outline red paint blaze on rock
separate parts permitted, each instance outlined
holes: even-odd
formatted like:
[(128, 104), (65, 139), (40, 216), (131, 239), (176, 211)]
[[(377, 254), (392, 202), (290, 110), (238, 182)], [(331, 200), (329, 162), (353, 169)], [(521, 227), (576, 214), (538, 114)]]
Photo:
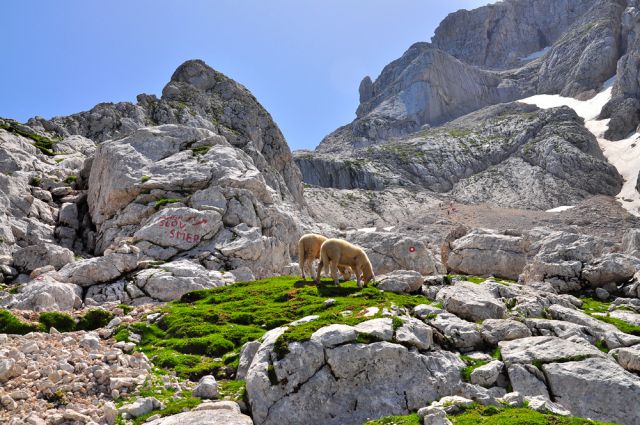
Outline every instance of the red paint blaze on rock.
[(409, 248), (409, 252), (413, 253), (416, 252), (416, 248), (412, 246), (412, 247)]
[(173, 239), (180, 239), (189, 242), (199, 242), (200, 240), (200, 235), (194, 234), (187, 232), (182, 232), (178, 230), (174, 229), (170, 229), (169, 236)]

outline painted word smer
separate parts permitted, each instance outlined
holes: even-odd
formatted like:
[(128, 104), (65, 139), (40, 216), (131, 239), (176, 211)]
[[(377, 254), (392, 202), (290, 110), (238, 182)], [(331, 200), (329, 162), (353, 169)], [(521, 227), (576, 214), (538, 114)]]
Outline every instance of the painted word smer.
[(193, 229), (193, 227), (200, 226), (207, 223), (208, 219), (200, 219), (193, 217), (184, 218), (177, 216), (168, 216), (166, 217), (162, 217), (158, 223), (158, 227), (169, 229), (168, 234), (169, 238), (182, 240), (188, 242), (194, 242), (196, 243), (200, 241), (201, 235), (187, 231), (186, 230), (188, 225), (190, 225), (190, 230), (195, 232), (199, 229)]

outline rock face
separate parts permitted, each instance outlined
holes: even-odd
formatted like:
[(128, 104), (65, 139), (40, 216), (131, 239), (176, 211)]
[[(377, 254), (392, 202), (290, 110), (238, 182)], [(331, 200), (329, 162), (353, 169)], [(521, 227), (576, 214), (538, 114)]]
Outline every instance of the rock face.
[[(454, 199), (468, 203), (488, 202), (498, 206), (548, 209), (560, 205), (572, 205), (589, 196), (599, 193), (615, 196), (622, 188), (622, 180), (615, 168), (606, 162), (593, 135), (584, 128), (582, 121), (571, 109), (565, 107), (541, 111), (533, 107), (520, 104), (505, 104), (482, 109), (439, 128), (424, 130), (395, 139), (355, 149), (331, 143), (319, 145), (318, 155), (307, 152), (296, 155), (296, 162), (309, 183), (325, 186), (332, 186), (338, 173), (332, 172), (337, 162), (342, 162), (341, 168), (357, 178), (349, 180), (346, 175), (338, 187), (353, 188), (364, 182), (362, 188), (375, 189), (399, 185), (446, 194)], [(339, 149), (333, 154), (326, 153), (328, 149)]]
[(568, 409), (575, 415), (596, 419), (636, 425), (640, 423), (637, 406), (626, 401), (634, 399), (640, 395), (640, 381), (636, 375), (631, 374), (612, 362), (601, 358), (591, 358), (580, 361), (563, 363), (553, 363), (544, 365), (543, 369), (548, 380), (550, 393), (554, 399)]
[[(296, 411), (296, 424), (327, 424), (360, 423), (370, 418), (391, 415), (405, 414), (453, 392), (460, 383), (460, 369), (463, 365), (457, 357), (442, 351), (422, 353), (408, 350), (403, 346), (386, 342), (367, 344), (348, 344), (335, 347), (324, 347), (316, 342), (295, 343), (290, 346), (291, 353), (283, 359), (274, 361), (271, 352), (273, 341), (268, 337), (257, 353), (247, 376), (247, 390), (255, 424), (289, 423), (292, 411)], [(269, 378), (267, 370), (271, 363), (276, 377)], [(368, 370), (362, 375), (361, 370)]]
[[(597, 145), (578, 118), (569, 135), (564, 124), (569, 117), (558, 112), (542, 126), (538, 124), (516, 130), (512, 125), (506, 138), (524, 148), (521, 152), (513, 145), (507, 147), (502, 139), (503, 126), (496, 116), (512, 113), (529, 115), (535, 112), (516, 105), (501, 105), (537, 94), (552, 94), (587, 99), (600, 92), (611, 77), (618, 74), (612, 101), (602, 110), (601, 119), (612, 118), (607, 136), (630, 133), (640, 120), (635, 58), (640, 45), (636, 39), (639, 14), (635, 5), (616, 0), (546, 0), (534, 2), (508, 0), (469, 11), (462, 10), (448, 16), (436, 31), (431, 43), (415, 43), (398, 59), (387, 65), (375, 81), (367, 76), (360, 85), (361, 100), (355, 120), (325, 137), (314, 152), (297, 152), (294, 157), (306, 183), (322, 187), (378, 190), (389, 187), (410, 186), (447, 194), (447, 198), (470, 203), (490, 202), (494, 205), (548, 210), (561, 205), (575, 205), (579, 200), (594, 194), (616, 195), (621, 189), (621, 179), (613, 168), (600, 163), (603, 158)], [(507, 122), (518, 125), (519, 119), (511, 114)], [(600, 178), (591, 180), (595, 168)], [(535, 140), (537, 146), (529, 145), (528, 140)], [(467, 120), (452, 121), (464, 116)], [(482, 126), (473, 126), (482, 119)]]
[(436, 30), (432, 42), (438, 48), (448, 52), (458, 59), (473, 65), (484, 67), (504, 68), (514, 66), (520, 66), (527, 61), (522, 59), (555, 43), (566, 29), (570, 26), (596, 2), (595, 0), (544, 0), (536, 2), (535, 6), (523, 1), (507, 1), (482, 7), (471, 11), (461, 10), (447, 16)]
[(217, 269), (221, 266), (232, 268), (248, 266), (257, 277), (277, 272), (290, 263), (289, 249), (299, 234), (293, 217), (280, 209), (276, 203), (277, 195), (267, 184), (262, 173), (255, 167), (252, 159), (241, 150), (234, 148), (224, 137), (209, 130), (181, 125), (166, 125), (138, 130), (126, 138), (101, 144), (96, 153), (89, 180), (88, 200), (92, 217), (97, 227), (96, 249), (99, 253), (119, 238), (132, 237), (145, 258), (167, 260), (177, 255), (204, 258)]

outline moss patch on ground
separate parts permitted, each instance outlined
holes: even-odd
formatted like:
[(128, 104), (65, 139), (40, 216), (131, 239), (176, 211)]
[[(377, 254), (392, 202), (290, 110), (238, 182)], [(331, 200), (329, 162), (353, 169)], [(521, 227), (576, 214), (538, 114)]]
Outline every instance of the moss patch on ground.
[(28, 323), (21, 320), (6, 310), (0, 310), (0, 333), (25, 335), (30, 332), (48, 332), (52, 327), (61, 332), (70, 332), (78, 330), (94, 330), (106, 326), (113, 317), (113, 314), (105, 310), (99, 309), (91, 309), (82, 316), (76, 319), (66, 313), (56, 312), (44, 312), (39, 315), (38, 323)]
[[(517, 408), (473, 405), (470, 408), (464, 409), (462, 413), (455, 415), (448, 415), (449, 419), (456, 425), (476, 425), (480, 424), (487, 425), (608, 425), (604, 423), (592, 420), (573, 417), (563, 417), (550, 414), (544, 414), (525, 408)], [(362, 425), (417, 425), (421, 423), (419, 417), (415, 414), (412, 415), (387, 417), (367, 422)]]
[(40, 330), (40, 327), (36, 324), (28, 323), (24, 322), (13, 315), (9, 311), (5, 310), (0, 310), (0, 333), (9, 334), (17, 334), (22, 335), (26, 334), (30, 332), (35, 332)]
[[(431, 303), (426, 297), (395, 294), (381, 291), (372, 287), (360, 289), (354, 281), (342, 283), (340, 287), (334, 286), (330, 279), (324, 279), (319, 286), (292, 276), (284, 276), (249, 282), (238, 283), (230, 286), (191, 292), (160, 309), (165, 315), (155, 324), (140, 322), (118, 330), (116, 340), (127, 340), (130, 332), (138, 334), (142, 337), (139, 347), (158, 367), (175, 372), (182, 377), (196, 380), (207, 374), (212, 374), (220, 379), (230, 376), (229, 371), (236, 369), (240, 349), (244, 343), (260, 338), (265, 332), (309, 315), (320, 315), (317, 320), (294, 327), (283, 335), (278, 345), (284, 352), (289, 342), (307, 340), (316, 329), (331, 323), (347, 323), (352, 324), (372, 318), (364, 318), (364, 311), (369, 307), (376, 306), (381, 308), (393, 305), (410, 308), (420, 304)], [(336, 300), (333, 304), (325, 305), (325, 301), (330, 298)], [(340, 314), (349, 310), (349, 315)]]
[(416, 414), (411, 415), (403, 416), (392, 416), (366, 422), (362, 425), (421, 425), (420, 417)]
[[(118, 400), (115, 405), (119, 408), (126, 404), (133, 403), (139, 397), (154, 397), (164, 404), (162, 409), (154, 410), (147, 414), (133, 419), (133, 424), (138, 425), (143, 423), (150, 417), (157, 414), (164, 416), (168, 416), (178, 414), (185, 410), (191, 410), (203, 401), (198, 398), (193, 396), (191, 391), (187, 390), (178, 392), (177, 388), (166, 388), (163, 379), (162, 371), (155, 369), (148, 377), (143, 385), (139, 388), (138, 393), (127, 398)], [(124, 424), (125, 422), (120, 415), (116, 424)]]
[(475, 405), (460, 414), (449, 416), (450, 420), (456, 425), (476, 425), (480, 424), (487, 425), (604, 425), (604, 423), (587, 419), (572, 417), (563, 417), (550, 414), (544, 414), (525, 408), (500, 408), (493, 406), (481, 406)]
[(580, 298), (583, 303), (581, 309), (587, 314), (594, 318), (603, 322), (611, 324), (617, 327), (622, 332), (640, 337), (640, 326), (632, 324), (620, 319), (612, 317), (609, 315), (611, 303), (601, 301), (590, 298)]
[[(490, 279), (490, 278), (478, 276), (468, 275), (457, 275), (446, 275), (450, 282), (456, 279), (471, 282), (476, 284), (480, 284)], [(517, 283), (516, 281), (505, 279), (492, 277), (491, 279), (498, 283), (503, 285), (508, 286), (513, 283)]]

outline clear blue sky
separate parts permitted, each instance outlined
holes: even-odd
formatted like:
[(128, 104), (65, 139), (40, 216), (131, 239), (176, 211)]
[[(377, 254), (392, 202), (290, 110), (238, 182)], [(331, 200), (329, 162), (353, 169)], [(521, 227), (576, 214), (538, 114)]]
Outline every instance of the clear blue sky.
[(2, 8), (4, 18), (0, 29), (0, 38), (3, 42), (0, 63), (0, 116), (25, 121), (36, 114), (47, 118), (88, 110), (99, 102), (134, 101), (138, 93), (159, 94), (175, 69), (186, 59), (198, 58), (249, 88), (275, 119), (293, 149), (314, 148), (326, 134), (355, 118), (359, 82), (366, 74), (375, 79), (386, 64), (398, 57), (415, 41), (429, 41), (437, 25), (448, 13), (463, 8), (470, 9), (490, 2), (486, 0), (239, 0), (117, 0), (99, 1), (77, 0), (3, 0)]

